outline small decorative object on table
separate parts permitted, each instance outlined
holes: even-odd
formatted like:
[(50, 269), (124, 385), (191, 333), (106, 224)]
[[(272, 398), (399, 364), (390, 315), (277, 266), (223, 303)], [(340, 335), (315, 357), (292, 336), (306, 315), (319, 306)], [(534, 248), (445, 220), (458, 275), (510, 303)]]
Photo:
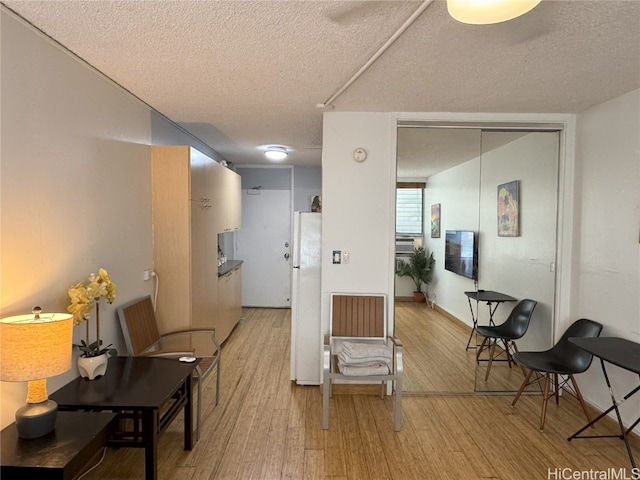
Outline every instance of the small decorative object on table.
[[(82, 353), (78, 360), (79, 373), (84, 378), (92, 380), (105, 374), (109, 356), (117, 355), (117, 351), (109, 345), (104, 348), (100, 335), (99, 303), (103, 297), (111, 304), (115, 300), (117, 289), (106, 270), (100, 267), (98, 275), (91, 274), (86, 285), (81, 282), (70, 288), (68, 294), (71, 300), (68, 310), (73, 316), (75, 326), (86, 321), (86, 340), (81, 340), (81, 344), (74, 344)], [(95, 315), (96, 323), (96, 338), (95, 342), (90, 342), (90, 327), (89, 323), (90, 313), (94, 306), (96, 311)]]

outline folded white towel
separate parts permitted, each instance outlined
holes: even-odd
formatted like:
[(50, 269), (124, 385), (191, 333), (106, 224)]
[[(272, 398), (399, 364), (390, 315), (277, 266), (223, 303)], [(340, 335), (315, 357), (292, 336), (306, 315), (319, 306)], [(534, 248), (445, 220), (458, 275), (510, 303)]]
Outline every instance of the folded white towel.
[(369, 365), (374, 363), (381, 364), (389, 364), (392, 358), (388, 357), (375, 356), (363, 358), (355, 358), (351, 357), (343, 351), (338, 354), (338, 360), (341, 364), (345, 364), (354, 366), (363, 365)]
[(347, 357), (351, 359), (376, 358), (383, 358), (388, 360), (392, 360), (392, 349), (387, 345), (363, 343), (345, 342), (342, 345), (342, 352)]
[(379, 364), (374, 366), (340, 366), (340, 371), (343, 375), (348, 376), (361, 376), (382, 375), (386, 375), (390, 372), (389, 368), (386, 364), (384, 365)]

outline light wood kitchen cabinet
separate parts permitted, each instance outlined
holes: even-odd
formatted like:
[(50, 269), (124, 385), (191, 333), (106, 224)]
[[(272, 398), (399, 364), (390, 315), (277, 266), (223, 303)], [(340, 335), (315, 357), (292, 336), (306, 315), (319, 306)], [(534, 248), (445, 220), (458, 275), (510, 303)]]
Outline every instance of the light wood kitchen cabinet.
[(228, 272), (218, 277), (218, 312), (219, 318), (216, 333), (219, 341), (222, 342), (227, 338), (241, 317), (242, 275), (241, 263), (237, 265)]
[(241, 177), (237, 173), (227, 169), (225, 169), (226, 171), (224, 175), (225, 179), (224, 183), (225, 189), (225, 198), (227, 202), (225, 210), (226, 223), (224, 231), (235, 231), (240, 229), (241, 225)]
[(213, 205), (216, 215), (216, 228), (219, 233), (231, 232), (239, 229), (241, 225), (241, 177), (235, 172), (217, 163), (213, 168), (212, 183), (214, 186), (213, 201)]
[(217, 240), (216, 217), (212, 203), (214, 195), (212, 179), (216, 162), (191, 147), (183, 146), (152, 146), (152, 210), (154, 241), (154, 267), (159, 279), (159, 289), (156, 308), (157, 319), (161, 333), (188, 327), (216, 328), (217, 292)]

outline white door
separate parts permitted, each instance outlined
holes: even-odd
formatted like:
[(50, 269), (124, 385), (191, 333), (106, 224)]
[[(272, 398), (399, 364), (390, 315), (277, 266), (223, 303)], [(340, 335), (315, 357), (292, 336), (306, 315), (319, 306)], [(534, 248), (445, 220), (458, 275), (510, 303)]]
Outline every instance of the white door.
[(243, 261), (242, 302), (244, 307), (271, 307), (275, 308), (290, 307), (291, 277), (291, 192), (287, 190), (263, 190), (251, 189), (242, 191), (242, 227), (236, 234), (236, 251), (235, 258)]

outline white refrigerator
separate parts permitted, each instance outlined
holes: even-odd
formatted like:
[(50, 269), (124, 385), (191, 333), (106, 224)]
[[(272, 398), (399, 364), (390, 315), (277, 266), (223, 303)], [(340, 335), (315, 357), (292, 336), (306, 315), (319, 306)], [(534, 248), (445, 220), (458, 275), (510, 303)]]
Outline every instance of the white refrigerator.
[(294, 212), (293, 231), (292, 292), (291, 333), (291, 380), (301, 385), (320, 385), (322, 362), (322, 350), (320, 304), (321, 293), (320, 288), (321, 256), (321, 213)]

